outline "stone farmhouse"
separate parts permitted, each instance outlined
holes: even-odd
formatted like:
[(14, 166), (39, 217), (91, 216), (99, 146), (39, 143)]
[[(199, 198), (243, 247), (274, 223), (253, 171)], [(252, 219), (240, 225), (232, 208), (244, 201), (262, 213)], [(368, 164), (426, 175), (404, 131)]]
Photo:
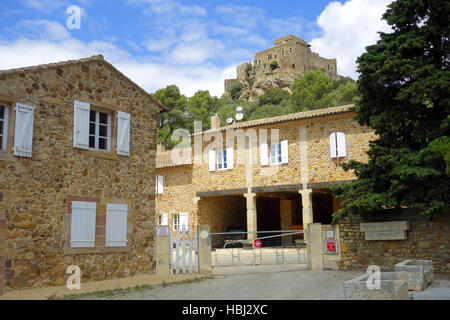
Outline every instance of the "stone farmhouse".
[[(345, 172), (339, 164), (351, 160), (366, 162), (369, 143), (377, 138), (373, 130), (355, 122), (351, 104), (244, 122), (238, 122), (221, 128), (218, 116), (211, 117), (211, 129), (190, 136), (189, 146), (166, 151), (163, 145), (157, 145), (156, 170), (156, 225), (170, 225), (172, 231), (186, 226), (209, 225), (212, 232), (226, 232), (231, 227), (240, 226), (249, 232), (248, 239), (255, 238), (258, 231), (307, 229), (309, 223), (331, 224), (332, 214), (340, 208), (340, 202), (333, 197), (330, 187), (349, 182), (356, 178), (352, 171)], [(338, 223), (339, 256), (336, 260), (336, 268), (366, 270), (368, 265), (378, 265), (389, 270), (395, 264), (408, 259), (433, 260), (434, 268), (439, 272), (448, 272), (450, 268), (449, 250), (450, 238), (448, 213), (436, 214), (431, 220), (407, 209), (402, 209), (398, 212), (391, 212), (368, 218), (345, 218)], [(390, 222), (399, 222), (410, 225), (401, 238), (368, 241), (360, 224), (367, 222)], [(295, 237), (282, 237), (276, 245), (295, 246)], [(212, 240), (212, 246), (224, 246), (214, 236)]]
[(161, 104), (100, 56), (90, 58), (12, 70), (0, 71), (0, 291), (45, 286), (64, 285), (67, 279), (66, 268), (74, 264), (81, 268), (83, 282), (124, 277), (152, 270), (155, 207), (154, 198), (156, 115), (164, 109)]
[[(332, 215), (340, 205), (332, 196), (329, 187), (354, 179), (353, 173), (344, 171), (338, 164), (351, 159), (365, 161), (369, 140), (375, 138), (372, 130), (362, 127), (354, 121), (351, 105), (303, 112), (233, 124), (220, 128), (220, 122), (217, 116), (212, 117), (211, 130), (193, 136), (192, 150), (200, 138), (203, 152), (203, 161), (196, 161), (195, 157), (187, 157), (174, 161), (171, 154), (180, 150), (165, 151), (163, 146), (158, 146), (156, 165), (157, 178), (156, 199), (157, 224), (170, 224), (175, 230), (183, 225), (209, 224), (213, 232), (225, 232), (230, 226), (241, 225), (250, 232), (270, 230), (279, 230), (302, 229), (312, 222), (331, 223)], [(238, 144), (237, 133), (245, 135), (246, 140), (245, 144)], [(211, 145), (211, 138), (223, 141), (223, 146)], [(236, 134), (231, 143), (226, 140), (231, 131)], [(256, 143), (249, 147), (249, 140), (253, 133)], [(255, 158), (251, 168), (248, 162), (250, 153)], [(195, 154), (189, 147), (188, 155)]]
[[(295, 78), (299, 77), (308, 71), (321, 69), (325, 71), (331, 79), (338, 80), (342, 78), (337, 72), (337, 60), (324, 58), (311, 51), (309, 44), (302, 39), (292, 35), (287, 35), (274, 41), (275, 46), (265, 50), (256, 53), (253, 62), (246, 62), (236, 67), (237, 79), (225, 79), (225, 92), (229, 91), (233, 83), (240, 82), (243, 87), (240, 99), (255, 100), (265, 92), (263, 91), (272, 88), (280, 88), (288, 90)], [(270, 64), (276, 62), (277, 67), (273, 69)]]

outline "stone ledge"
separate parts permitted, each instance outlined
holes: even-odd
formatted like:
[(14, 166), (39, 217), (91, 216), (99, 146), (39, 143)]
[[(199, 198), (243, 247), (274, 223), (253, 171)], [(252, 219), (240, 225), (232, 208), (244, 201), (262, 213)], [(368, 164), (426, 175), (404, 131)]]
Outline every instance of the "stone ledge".
[(64, 248), (64, 255), (88, 254), (92, 254), (113, 253), (126, 253), (130, 252), (130, 247), (128, 246), (126, 247), (105, 247), (83, 248), (67, 248), (69, 247)]
[(254, 193), (269, 192), (284, 191), (295, 190), (295, 191), (299, 190), (303, 190), (303, 184), (294, 184), (290, 185), (281, 185), (262, 187), (253, 187), (251, 188), (251, 192)]
[(248, 189), (246, 188), (243, 188), (239, 189), (235, 189), (219, 190), (213, 191), (197, 192), (196, 195), (198, 197), (219, 196), (226, 195), (239, 195), (244, 194), (248, 192)]
[(116, 154), (109, 152), (100, 152), (89, 150), (80, 150), (81, 154), (89, 157), (93, 157), (102, 159), (113, 160), (117, 161), (120, 160), (120, 157)]

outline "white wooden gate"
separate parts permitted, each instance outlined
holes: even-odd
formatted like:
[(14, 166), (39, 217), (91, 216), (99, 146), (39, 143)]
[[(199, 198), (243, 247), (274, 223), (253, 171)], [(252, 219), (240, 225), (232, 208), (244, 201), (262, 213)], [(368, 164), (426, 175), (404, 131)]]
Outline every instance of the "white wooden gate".
[(191, 273), (198, 273), (198, 239), (196, 230), (193, 230), (190, 225), (188, 230), (186, 230), (186, 225), (182, 223), (181, 230), (177, 229), (175, 232), (175, 236), (173, 239), (173, 232), (171, 232), (170, 241), (170, 274)]

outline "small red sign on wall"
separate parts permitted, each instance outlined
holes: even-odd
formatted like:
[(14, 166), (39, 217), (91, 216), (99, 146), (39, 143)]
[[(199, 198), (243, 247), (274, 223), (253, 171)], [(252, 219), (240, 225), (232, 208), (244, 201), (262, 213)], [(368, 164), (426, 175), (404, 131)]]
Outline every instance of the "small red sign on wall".
[(254, 241), (254, 245), (256, 248), (260, 248), (262, 246), (262, 242), (260, 240), (256, 240)]
[(327, 248), (329, 252), (335, 252), (336, 250), (336, 245), (334, 241), (334, 239), (330, 238), (332, 239), (328, 239)]

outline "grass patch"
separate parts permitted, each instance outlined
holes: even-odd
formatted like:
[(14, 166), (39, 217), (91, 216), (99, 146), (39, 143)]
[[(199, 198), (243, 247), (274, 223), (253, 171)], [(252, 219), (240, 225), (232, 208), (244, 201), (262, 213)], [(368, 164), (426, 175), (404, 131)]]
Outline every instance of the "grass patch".
[[(138, 285), (134, 287), (121, 288), (102, 290), (86, 293), (76, 294), (64, 294), (63, 296), (59, 296), (55, 294), (47, 298), (49, 300), (74, 300), (86, 298), (91, 297), (102, 298), (106, 298), (121, 295), (129, 294), (135, 292), (144, 292), (142, 291), (153, 289), (154, 287), (150, 285)], [(168, 283), (163, 281), (161, 285), (164, 288), (171, 286), (177, 285), (198, 283), (209, 279), (213, 279), (213, 276), (205, 276), (200, 278), (190, 279), (180, 281), (170, 282)]]

